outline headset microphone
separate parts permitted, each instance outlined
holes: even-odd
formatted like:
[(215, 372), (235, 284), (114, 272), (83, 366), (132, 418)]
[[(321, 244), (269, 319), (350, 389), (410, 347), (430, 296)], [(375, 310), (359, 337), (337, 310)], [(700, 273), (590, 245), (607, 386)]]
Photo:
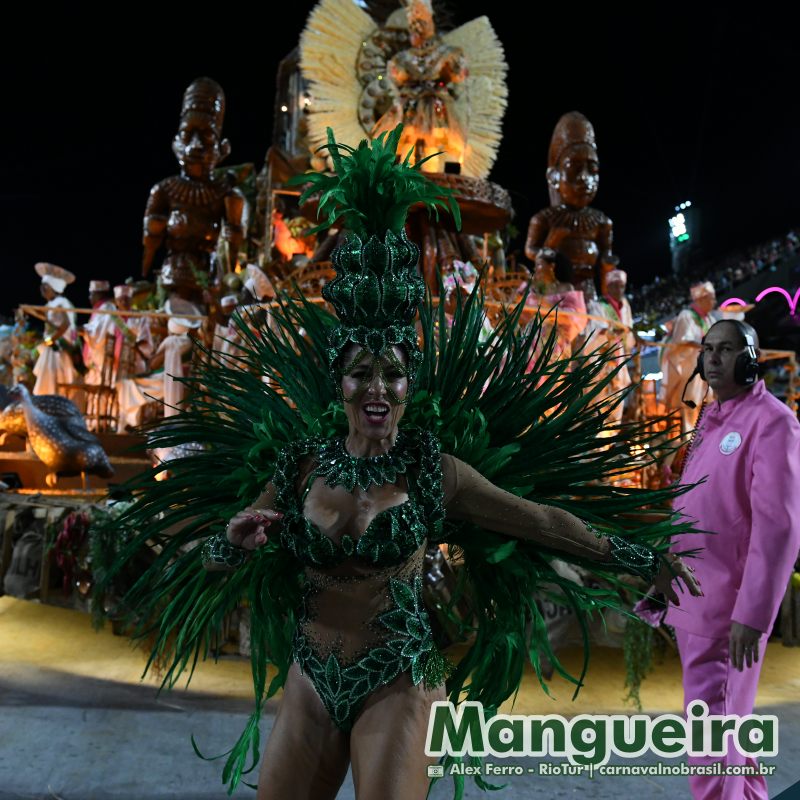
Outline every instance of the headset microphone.
[[(732, 322), (739, 331), (745, 343), (744, 351), (737, 356), (734, 372), (734, 379), (737, 384), (747, 386), (754, 384), (758, 377), (758, 358), (754, 339), (747, 327), (737, 320), (721, 320), (714, 324), (722, 322)], [(707, 382), (705, 374), (704, 355), (702, 349), (698, 356), (696, 366), (686, 383), (681, 398), (681, 402), (692, 410), (698, 406), (694, 401), (685, 399), (685, 395), (689, 385), (694, 378), (699, 375), (701, 379)], [(706, 396), (710, 386), (706, 385)]]
[(695, 369), (690, 376), (685, 385), (682, 393), (681, 400), (682, 403), (691, 409), (695, 409), (698, 405), (692, 400), (687, 400), (685, 396), (689, 385), (695, 377), (701, 374), (701, 369), (698, 365)]

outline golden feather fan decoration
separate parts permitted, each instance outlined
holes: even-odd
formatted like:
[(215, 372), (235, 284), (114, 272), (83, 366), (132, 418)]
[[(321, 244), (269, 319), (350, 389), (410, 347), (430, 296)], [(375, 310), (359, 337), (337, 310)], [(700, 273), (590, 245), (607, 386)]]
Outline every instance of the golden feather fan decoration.
[[(339, 141), (354, 144), (369, 136), (357, 117), (363, 88), (355, 71), (362, 45), (378, 29), (375, 21), (351, 0), (322, 0), (311, 12), (300, 40), (302, 74), (310, 83), (313, 106), (308, 118), (309, 146), (313, 152), (327, 142), (327, 127), (334, 129)], [(507, 103), (506, 66), (503, 47), (486, 16), (471, 21), (441, 37), (448, 45), (462, 49), (470, 72), (455, 104), (458, 118), (464, 121), (467, 134), (466, 150), (462, 162), (462, 175), (487, 178), (496, 157), (502, 135), (502, 121)]]
[(468, 61), (469, 75), (457, 103), (460, 116), (468, 122), (467, 148), (462, 165), (462, 174), (482, 178), (487, 177), (495, 161), (502, 137), (502, 121), (508, 101), (507, 70), (503, 47), (488, 18), (484, 16), (471, 21), (444, 35), (443, 39), (448, 45), (461, 48)]
[(351, 0), (323, 0), (312, 10), (300, 39), (300, 64), (303, 76), (310, 82), (310, 90), (313, 101), (312, 111), (308, 119), (308, 138), (312, 153), (327, 142), (327, 127), (334, 130), (339, 141), (354, 145), (366, 137), (358, 118), (358, 106), (362, 87), (357, 79), (355, 67), (361, 46), (377, 27), (375, 21)]

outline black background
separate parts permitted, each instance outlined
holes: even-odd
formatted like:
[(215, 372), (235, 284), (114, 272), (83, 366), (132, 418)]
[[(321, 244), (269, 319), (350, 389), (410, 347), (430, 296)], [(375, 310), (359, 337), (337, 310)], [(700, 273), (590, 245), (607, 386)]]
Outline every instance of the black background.
[[(690, 198), (702, 215), (700, 260), (779, 235), (800, 223), (796, 200), (800, 175), (797, 78), (800, 74), (795, 20), (760, 8), (747, 15), (680, 4), (646, 4), (627, 14), (601, 7), (559, 4), (557, 8), (505, 0), (450, 3), (457, 24), (487, 13), (508, 53), (510, 94), (502, 147), (491, 177), (513, 193), (520, 248), (530, 215), (548, 203), (544, 174), (548, 144), (556, 119), (567, 110), (581, 110), (595, 125), (601, 163), (600, 189), (595, 204), (615, 220), (615, 248), (635, 285), (669, 269), (668, 220), (676, 203)], [(193, 78), (206, 74), (220, 82), (228, 95), (225, 134), (233, 145), (228, 164), (252, 161), (260, 168), (271, 138), (276, 65), (295, 45), (312, 3), (304, 1), (279, 4), (147, 5), (32, 7), (6, 19), (2, 63), (4, 115), (1, 197), (3, 290), (0, 312), (8, 313), (16, 303), (39, 301), (33, 263), (39, 260), (53, 261), (77, 273), (78, 283), (66, 292), (76, 304), (85, 304), (88, 279), (107, 278), (117, 282), (139, 274), (142, 211), (151, 185), (178, 170), (170, 146), (177, 124), (182, 92)]]

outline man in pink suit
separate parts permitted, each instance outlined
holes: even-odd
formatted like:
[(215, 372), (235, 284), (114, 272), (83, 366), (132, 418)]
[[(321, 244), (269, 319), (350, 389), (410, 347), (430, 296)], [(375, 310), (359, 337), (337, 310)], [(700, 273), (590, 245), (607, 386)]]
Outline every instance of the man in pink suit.
[[(714, 391), (716, 399), (705, 409), (690, 447), (681, 481), (686, 484), (706, 480), (677, 501), (684, 515), (709, 534), (678, 537), (674, 550), (704, 548), (692, 563), (705, 595), (695, 598), (686, 593), (667, 610), (666, 622), (675, 628), (682, 665), (685, 706), (697, 698), (708, 704), (710, 714), (751, 715), (766, 644), (800, 548), (800, 426), (793, 412), (768, 392), (757, 372), (758, 341), (754, 329), (743, 323), (724, 319), (711, 327), (704, 338), (697, 372)], [(763, 776), (690, 776), (690, 786), (694, 800), (754, 800), (768, 797)], [(729, 765), (756, 764), (731, 745), (723, 763)], [(690, 758), (688, 763), (707, 764), (719, 758)]]

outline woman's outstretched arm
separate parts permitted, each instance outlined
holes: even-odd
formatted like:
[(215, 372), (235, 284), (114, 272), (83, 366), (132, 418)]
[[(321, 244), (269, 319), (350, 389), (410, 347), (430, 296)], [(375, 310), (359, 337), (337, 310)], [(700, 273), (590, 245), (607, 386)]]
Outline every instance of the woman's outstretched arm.
[(601, 537), (576, 516), (561, 509), (536, 503), (514, 495), (494, 485), (468, 464), (448, 454), (442, 454), (442, 466), (445, 510), (449, 518), (471, 522), (481, 527), (517, 538), (533, 541), (544, 546), (596, 561), (610, 561), (611, 547), (607, 537)]
[(445, 511), (450, 518), (467, 521), (487, 529), (528, 541), (638, 575), (651, 582), (673, 602), (680, 603), (672, 581), (678, 578), (694, 596), (703, 594), (691, 568), (673, 555), (660, 556), (647, 547), (629, 542), (623, 538), (602, 536), (575, 515), (561, 509), (536, 503), (512, 494), (494, 485), (469, 465), (449, 454), (441, 454)]

